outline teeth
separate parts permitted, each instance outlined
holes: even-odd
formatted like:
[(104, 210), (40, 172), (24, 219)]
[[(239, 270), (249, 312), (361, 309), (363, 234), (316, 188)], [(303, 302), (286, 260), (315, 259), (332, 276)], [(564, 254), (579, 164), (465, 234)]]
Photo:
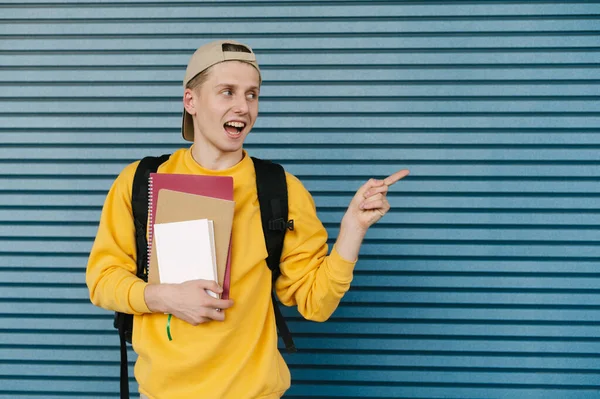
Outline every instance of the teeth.
[(244, 123), (240, 122), (227, 122), (226, 125), (238, 128), (242, 128), (246, 125)]

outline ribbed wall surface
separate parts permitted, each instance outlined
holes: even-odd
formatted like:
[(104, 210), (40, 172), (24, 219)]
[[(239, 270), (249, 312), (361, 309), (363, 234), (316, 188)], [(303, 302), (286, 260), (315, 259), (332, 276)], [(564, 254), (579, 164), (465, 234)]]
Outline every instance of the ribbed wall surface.
[(246, 147), (254, 155), (281, 162), (311, 190), (332, 237), (354, 191), (367, 179), (409, 167), (412, 176), (397, 184), (389, 196), (394, 210), (368, 233), (352, 288), (330, 321), (322, 324), (301, 321), (294, 309), (287, 311), (300, 353), (287, 357), (295, 381), (286, 398), (345, 398), (597, 398), (600, 387), (600, 248), (599, 244), (600, 206), (600, 2), (449, 1), (242, 1), (214, 2), (5, 1), (0, 4), (0, 399), (115, 398), (118, 391), (118, 336), (112, 328), (112, 314), (90, 305), (83, 274), (106, 191), (122, 166), (145, 155), (171, 152), (180, 146), (181, 80), (190, 54), (203, 42), (227, 36), (248, 43), (257, 51), (265, 82), (261, 94), (261, 115)]

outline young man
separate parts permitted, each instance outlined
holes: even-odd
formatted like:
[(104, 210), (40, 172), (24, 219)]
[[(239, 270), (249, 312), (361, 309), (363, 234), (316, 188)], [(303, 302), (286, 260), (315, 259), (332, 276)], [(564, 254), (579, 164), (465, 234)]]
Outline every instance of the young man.
[[(219, 398), (280, 398), (290, 386), (290, 372), (277, 348), (277, 335), (271, 299), (271, 272), (265, 263), (266, 251), (257, 196), (254, 165), (242, 146), (257, 118), (261, 76), (254, 54), (248, 46), (231, 41), (209, 43), (199, 48), (192, 56), (185, 75), (183, 101), (183, 138), (194, 143), (191, 147), (176, 151), (159, 169), (159, 173), (200, 174), (233, 176), (235, 209), (232, 237), (231, 300), (217, 299), (208, 295), (206, 290), (221, 292), (221, 288), (214, 282), (199, 280), (178, 284), (147, 284), (136, 276), (136, 254), (131, 202), (131, 187), (137, 162), (130, 164), (117, 177), (106, 198), (96, 239), (90, 255), (86, 278), (91, 300), (96, 306), (134, 315), (133, 347), (138, 355), (134, 373), (141, 393), (151, 399)], [(283, 304), (296, 307), (306, 319), (321, 321), (328, 319), (349, 287), (362, 240), (368, 228), (382, 217), (390, 208), (386, 195), (389, 186), (408, 174), (404, 169), (382, 180), (371, 179), (358, 190), (342, 220), (338, 238), (329, 255), (326, 230), (317, 217), (313, 198), (296, 177), (286, 173), (289, 202), (289, 219), (295, 220), (295, 229), (286, 233), (281, 260), (281, 275), (276, 282), (276, 292)], [(165, 332), (165, 314), (172, 314), (171, 329), (178, 331), (175, 339), (169, 341)]]

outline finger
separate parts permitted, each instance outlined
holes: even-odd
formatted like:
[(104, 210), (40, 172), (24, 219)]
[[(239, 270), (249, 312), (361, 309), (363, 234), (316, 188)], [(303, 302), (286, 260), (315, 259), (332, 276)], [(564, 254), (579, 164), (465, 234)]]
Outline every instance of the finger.
[(364, 210), (374, 210), (378, 209), (387, 211), (389, 209), (389, 205), (386, 200), (379, 199), (381, 200), (366, 201), (363, 203), (361, 208)]
[(217, 309), (207, 308), (205, 315), (205, 317), (206, 317), (212, 320), (219, 321), (224, 321), (225, 319), (225, 312), (220, 311)]
[(201, 316), (196, 319), (192, 320), (186, 320), (188, 323), (194, 326), (204, 323), (210, 320), (210, 319)]
[(385, 185), (383, 185), (379, 187), (373, 187), (367, 190), (363, 195), (365, 199), (380, 193), (385, 194), (389, 191), (389, 187)]
[(385, 181), (372, 178), (371, 178), (360, 187), (357, 193), (362, 194), (370, 189), (374, 187), (380, 187), (384, 186), (384, 182)]
[[(193, 282), (198, 289), (206, 290), (211, 291), (217, 294), (222, 294), (223, 290), (218, 284), (218, 283), (212, 280), (207, 280), (199, 279), (197, 280), (193, 280)], [(184, 283), (182, 284), (186, 284), (188, 283)]]
[(220, 299), (212, 298), (211, 296), (211, 300), (208, 300), (202, 305), (209, 308), (220, 309), (228, 309), (232, 307), (233, 305), (233, 300), (229, 299)]
[(395, 183), (409, 174), (409, 170), (405, 169), (403, 169), (391, 175), (384, 179), (384, 185), (389, 186)]
[(210, 320), (200, 315), (178, 315), (180, 316), (175, 316), (182, 320), (191, 325), (196, 326), (206, 322)]
[(223, 287), (222, 289), (216, 281), (208, 280), (199, 280), (201, 281), (205, 281), (207, 282), (207, 286), (205, 287), (204, 288), (213, 292), (217, 294), (219, 294), (223, 292)]
[(373, 195), (372, 195), (367, 198), (366, 197), (363, 203), (368, 202), (374, 201), (377, 200), (383, 200), (384, 198), (384, 194), (380, 193), (377, 194)]

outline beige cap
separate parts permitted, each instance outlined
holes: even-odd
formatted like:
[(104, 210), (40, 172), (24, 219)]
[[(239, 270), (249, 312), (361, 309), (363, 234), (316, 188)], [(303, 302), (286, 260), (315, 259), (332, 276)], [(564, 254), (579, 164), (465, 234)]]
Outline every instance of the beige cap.
[[(240, 61), (248, 63), (255, 67), (260, 75), (260, 70), (254, 53), (250, 47), (244, 44), (230, 40), (223, 40), (208, 43), (198, 48), (192, 56), (188, 64), (183, 82), (184, 89), (190, 80), (208, 68), (216, 64), (227, 61)], [(182, 129), (182, 135), (185, 140), (193, 141), (194, 137), (193, 118), (184, 108), (183, 112)], [(223, 51), (223, 44), (232, 44), (242, 46), (248, 49), (250, 52), (243, 52)]]

